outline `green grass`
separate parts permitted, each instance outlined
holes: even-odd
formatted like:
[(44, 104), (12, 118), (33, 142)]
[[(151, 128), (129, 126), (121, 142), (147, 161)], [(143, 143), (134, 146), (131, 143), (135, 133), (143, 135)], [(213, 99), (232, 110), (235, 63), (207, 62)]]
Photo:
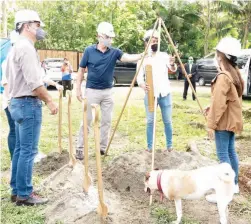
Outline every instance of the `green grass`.
[[(152, 209), (152, 213), (151, 211), (152, 216), (156, 218), (156, 223), (154, 224), (170, 224), (171, 222), (176, 220), (176, 215), (167, 211), (166, 208), (159, 207), (157, 208)], [(189, 218), (183, 217), (182, 218), (182, 224), (201, 224), (195, 220)]]
[[(104, 161), (108, 162), (115, 157), (124, 153), (146, 148), (146, 130), (145, 110), (143, 100), (139, 100), (135, 102), (129, 101), (121, 120), (116, 133), (119, 136), (115, 139), (124, 146), (122, 149), (118, 150), (112, 146), (116, 143), (114, 139), (109, 152), (109, 157)], [(189, 100), (183, 102), (181, 96), (177, 94), (173, 94), (173, 145), (176, 150), (185, 151), (187, 143), (191, 140), (202, 140), (207, 134), (205, 130), (196, 128), (189, 123), (194, 123), (205, 124), (205, 118), (199, 113), (199, 108), (196, 102)], [(44, 207), (17, 207), (9, 202), (10, 193), (9, 180), (9, 176), (3, 175), (1, 179), (1, 198), (3, 198), (1, 205), (2, 214), (1, 215), (1, 223), (6, 224), (43, 224), (45, 220), (43, 212)], [(58, 117), (49, 114), (49, 111), (46, 106), (43, 106), (43, 122), (39, 146), (39, 150), (46, 154), (53, 152), (58, 151), (58, 129), (57, 127)], [(1, 111), (2, 124), (1, 129), (2, 133), (1, 152), (1, 171), (8, 171), (10, 167), (10, 158), (6, 139), (8, 131), (8, 126), (5, 114)], [(82, 116), (82, 109), (81, 104), (77, 102), (76, 97), (72, 97), (72, 125), (73, 135), (77, 134)], [(156, 148), (165, 149), (165, 144), (164, 129), (160, 111), (158, 108), (157, 118), (156, 141)], [(63, 101), (63, 117), (62, 140), (63, 150), (68, 150), (68, 134), (67, 101)], [(162, 224), (167, 223), (171, 220), (175, 220), (175, 215), (169, 213), (163, 208), (157, 208), (153, 210), (152, 215), (158, 219), (157, 224)], [(122, 108), (123, 102), (115, 102), (113, 118), (113, 128)], [(251, 118), (245, 118), (243, 136), (250, 136), (251, 128)], [(200, 101), (203, 107), (209, 104), (209, 95), (205, 94), (200, 94)], [(34, 174), (33, 180), (35, 188), (41, 182), (42, 178)], [(183, 224), (196, 224), (198, 222), (184, 218)], [(246, 109), (251, 107), (251, 101), (244, 101), (242, 106)], [(94, 149), (93, 133), (91, 134), (89, 144), (90, 148)], [(94, 156), (94, 150), (91, 150), (91, 156)], [(209, 157), (216, 158), (215, 153)], [(128, 144), (123, 143), (124, 139), (127, 140)], [(75, 135), (73, 141), (75, 144)]]

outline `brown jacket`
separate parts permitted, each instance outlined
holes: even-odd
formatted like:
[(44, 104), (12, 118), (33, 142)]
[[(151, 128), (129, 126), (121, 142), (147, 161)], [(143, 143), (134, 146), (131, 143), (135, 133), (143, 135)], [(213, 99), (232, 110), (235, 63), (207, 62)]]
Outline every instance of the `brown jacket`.
[(240, 133), (243, 129), (242, 110), (242, 98), (238, 96), (238, 94), (231, 75), (227, 72), (221, 72), (214, 78), (211, 84), (211, 95), (212, 93), (210, 109), (207, 118), (207, 127), (216, 130), (224, 130), (231, 131), (236, 133)]

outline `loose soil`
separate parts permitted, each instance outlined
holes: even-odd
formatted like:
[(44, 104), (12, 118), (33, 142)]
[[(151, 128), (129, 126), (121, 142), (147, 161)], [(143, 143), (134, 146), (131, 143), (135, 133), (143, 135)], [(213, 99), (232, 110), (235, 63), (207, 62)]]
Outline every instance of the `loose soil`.
[[(98, 204), (98, 196), (96, 178), (95, 158), (90, 157), (90, 171), (93, 181), (88, 194), (84, 193), (83, 188), (83, 180), (84, 170), (82, 162), (78, 162), (74, 168), (71, 168), (66, 165), (55, 173), (52, 173), (42, 184), (40, 190), (50, 198), (50, 202), (45, 211), (46, 219), (46, 223), (50, 224), (61, 223), (71, 224), (72, 223), (83, 224), (109, 223), (116, 224), (147, 224), (156, 223), (157, 220), (151, 215), (152, 211), (156, 206), (161, 207), (175, 214), (175, 206), (173, 202), (165, 199), (163, 203), (159, 203), (159, 196), (157, 192), (153, 197), (153, 206), (149, 206), (149, 197), (144, 191), (144, 183), (143, 185), (144, 174), (151, 169), (151, 154), (142, 150), (142, 151), (124, 154), (110, 161), (107, 165), (103, 167), (103, 177), (105, 204), (107, 205), (109, 213), (107, 219), (101, 220), (96, 211)], [(160, 151), (157, 151), (155, 157), (155, 166), (161, 169), (175, 169), (188, 170), (208, 165), (215, 164), (215, 162), (194, 152), (181, 152), (173, 151), (169, 153)], [(209, 224), (219, 223), (219, 219), (217, 206), (209, 203), (203, 198), (200, 200), (183, 201), (183, 213), (185, 217), (198, 221), (198, 223)], [(250, 222), (247, 217), (235, 211), (247, 202), (243, 196), (239, 196), (231, 203), (230, 210), (230, 217), (231, 223), (246, 224)], [(43, 164), (38, 165), (42, 171), (48, 162), (42, 161)], [(50, 156), (46, 158), (50, 163), (55, 163), (54, 159)]]

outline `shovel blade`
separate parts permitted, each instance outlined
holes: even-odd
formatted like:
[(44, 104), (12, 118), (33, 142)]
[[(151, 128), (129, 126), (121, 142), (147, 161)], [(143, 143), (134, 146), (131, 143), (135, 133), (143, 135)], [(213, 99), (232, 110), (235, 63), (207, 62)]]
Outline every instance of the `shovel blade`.
[(107, 217), (108, 213), (108, 208), (104, 203), (100, 202), (100, 204), (98, 206), (97, 210), (98, 214), (104, 218)]
[(91, 184), (91, 179), (89, 175), (86, 175), (84, 179), (83, 188), (86, 193), (88, 193), (89, 188)]

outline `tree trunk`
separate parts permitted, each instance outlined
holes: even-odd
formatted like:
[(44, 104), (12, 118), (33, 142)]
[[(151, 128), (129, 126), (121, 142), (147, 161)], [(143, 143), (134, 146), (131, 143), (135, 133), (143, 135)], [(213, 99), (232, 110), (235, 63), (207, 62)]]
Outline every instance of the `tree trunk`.
[(208, 40), (210, 28), (211, 20), (210, 4), (210, 2), (211, 1), (207, 0), (207, 22), (205, 35), (204, 42), (205, 43), (204, 46), (204, 55), (207, 55), (208, 53)]
[(3, 23), (3, 32), (2, 34), (4, 38), (7, 38), (7, 19), (8, 21), (7, 16), (7, 11), (6, 13), (7, 7), (7, 0), (3, 0), (2, 3), (2, 7)]
[(242, 48), (245, 49), (247, 46), (248, 30), (249, 26), (249, 18), (248, 18), (244, 28), (243, 44)]

